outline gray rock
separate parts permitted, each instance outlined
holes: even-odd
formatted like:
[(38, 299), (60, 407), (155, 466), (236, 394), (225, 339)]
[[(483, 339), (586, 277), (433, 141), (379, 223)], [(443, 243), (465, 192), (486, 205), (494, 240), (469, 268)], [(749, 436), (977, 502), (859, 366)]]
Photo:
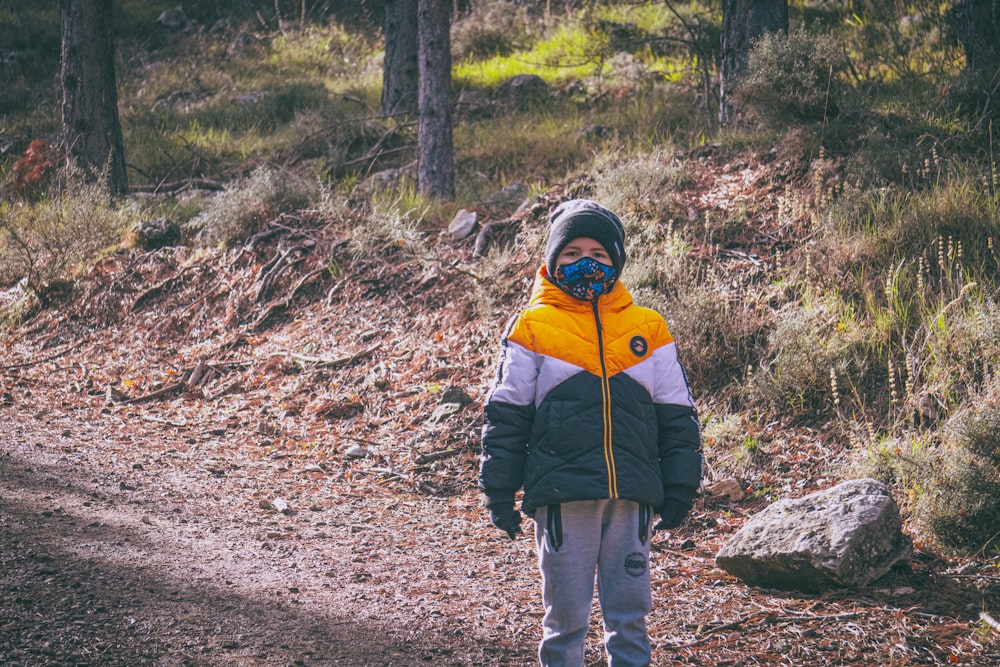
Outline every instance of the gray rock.
[(466, 238), (471, 235), (476, 228), (477, 218), (476, 212), (465, 209), (461, 209), (455, 215), (449, 225), (448, 229), (453, 239), (458, 240)]
[(187, 22), (187, 18), (182, 8), (182, 4), (165, 10), (158, 17), (157, 22), (172, 30), (177, 30), (183, 28)]
[(515, 182), (505, 187), (501, 190), (490, 195), (486, 202), (489, 206), (501, 209), (514, 211), (525, 205), (529, 192), (528, 186), (521, 182)]
[(136, 223), (133, 228), (137, 244), (145, 250), (149, 250), (178, 245), (181, 241), (181, 230), (179, 225), (174, 221), (168, 218), (160, 218), (153, 220), (147, 220)]
[(462, 117), (473, 119), (479, 119), (491, 117), (494, 112), (494, 105), (493, 101), (478, 92), (471, 90), (462, 90), (459, 94), (455, 104), (456, 114)]
[(719, 551), (715, 561), (720, 568), (755, 586), (813, 592), (831, 588), (864, 586), (884, 575), (895, 565), (911, 556), (912, 546), (909, 538), (902, 534), (899, 509), (883, 482), (859, 478), (801, 498), (782, 500), (774, 503), (750, 519)]
[(524, 110), (550, 99), (548, 84), (540, 77), (532, 74), (522, 74), (510, 78), (503, 82), (494, 93), (493, 99), (499, 104), (507, 108)]

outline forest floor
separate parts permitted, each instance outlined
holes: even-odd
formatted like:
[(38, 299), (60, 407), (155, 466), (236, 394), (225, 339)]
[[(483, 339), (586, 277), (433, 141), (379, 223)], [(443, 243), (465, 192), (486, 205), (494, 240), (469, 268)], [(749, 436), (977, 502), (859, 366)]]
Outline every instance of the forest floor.
[[(375, 256), (349, 258), (343, 241), (303, 216), (278, 219), (244, 248), (226, 251), (121, 250), (92, 267), (81, 289), (4, 337), (0, 346), (0, 657), (3, 665), (532, 665), (540, 636), (541, 604), (532, 539), (523, 535), (513, 542), (489, 525), (476, 485), (481, 410), (505, 313), (482, 317), (473, 306), (476, 277), (470, 242), (434, 236), (438, 259), (413, 275), (413, 264)], [(739, 502), (702, 496), (683, 528), (654, 536), (652, 570), (655, 609), (648, 619), (656, 665), (1000, 665), (1000, 634), (978, 619), (980, 612), (1000, 612), (997, 564), (918, 550), (915, 560), (866, 588), (804, 594), (751, 588), (716, 567), (713, 557), (728, 537), (769, 500), (757, 493)], [(760, 464), (782, 495), (802, 494), (837, 482), (827, 473), (840, 451), (815, 433), (788, 431), (769, 437)], [(692, 207), (721, 206), (760, 182), (749, 166), (706, 165), (687, 196)], [(527, 292), (535, 259), (511, 266), (510, 288), (500, 301), (512, 311)], [(595, 607), (586, 664), (602, 664), (599, 615)], [(519, 224), (539, 223), (531, 212)]]

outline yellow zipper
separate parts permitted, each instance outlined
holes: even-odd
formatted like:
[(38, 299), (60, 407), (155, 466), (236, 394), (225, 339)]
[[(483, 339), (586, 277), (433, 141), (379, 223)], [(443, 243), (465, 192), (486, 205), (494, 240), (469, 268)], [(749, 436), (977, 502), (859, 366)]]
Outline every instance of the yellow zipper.
[(601, 371), (602, 401), (602, 412), (604, 427), (604, 439), (603, 443), (604, 453), (608, 475), (608, 482), (609, 498), (614, 499), (618, 498), (617, 477), (612, 444), (612, 427), (610, 385), (606, 367), (603, 339), (603, 331), (598, 306), (598, 300), (594, 299), (593, 304), (597, 333)]

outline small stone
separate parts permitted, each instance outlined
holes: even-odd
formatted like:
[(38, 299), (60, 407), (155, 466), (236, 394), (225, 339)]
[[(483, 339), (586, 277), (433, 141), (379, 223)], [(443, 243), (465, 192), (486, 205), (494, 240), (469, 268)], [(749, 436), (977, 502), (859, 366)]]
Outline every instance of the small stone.
[(352, 458), (364, 458), (368, 456), (368, 451), (364, 447), (359, 444), (353, 444), (345, 453), (346, 456)]
[(285, 513), (289, 510), (289, 506), (287, 502), (280, 498), (276, 498), (272, 500), (271, 499), (270, 504), (271, 508), (281, 513)]
[(448, 229), (454, 240), (458, 240), (466, 238), (472, 234), (476, 227), (477, 217), (476, 212), (465, 209), (461, 209), (455, 215), (449, 225)]
[(737, 480), (733, 478), (727, 478), (711, 483), (704, 488), (705, 493), (710, 496), (724, 498), (731, 502), (738, 502), (742, 500), (746, 497), (746, 493), (741, 483)]

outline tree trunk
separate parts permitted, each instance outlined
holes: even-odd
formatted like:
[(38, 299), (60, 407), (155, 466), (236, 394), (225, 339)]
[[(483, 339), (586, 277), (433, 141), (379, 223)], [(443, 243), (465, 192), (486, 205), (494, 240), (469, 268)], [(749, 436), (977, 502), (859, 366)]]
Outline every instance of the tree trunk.
[(110, 27), (112, 15), (111, 0), (60, 0), (61, 32), (61, 72), (63, 131), (68, 153), (72, 160), (91, 175), (101, 175), (113, 197), (128, 191), (122, 136), (118, 113), (113, 41)]
[(949, 14), (949, 19), (966, 56), (966, 69), (970, 71), (991, 73), (1000, 63), (1000, 0), (962, 0), (954, 4)]
[(449, 200), (454, 197), (454, 159), (450, 100), (451, 86), (451, 63), (449, 25), (450, 3), (446, 0), (419, 0), (418, 9), (419, 47), (419, 74), (418, 179), (418, 190), (423, 193)]
[(411, 116), (416, 114), (418, 109), (418, 79), (419, 75), (418, 54), (418, 35), (417, 12), (418, 0), (389, 0), (385, 6), (384, 18), (385, 50), (381, 104), (382, 116), (405, 115)]
[(788, 0), (723, 0), (723, 18), (721, 42), (720, 83), (720, 125), (727, 126), (738, 116), (730, 93), (736, 81), (746, 72), (749, 52), (755, 40), (766, 32), (788, 32)]

